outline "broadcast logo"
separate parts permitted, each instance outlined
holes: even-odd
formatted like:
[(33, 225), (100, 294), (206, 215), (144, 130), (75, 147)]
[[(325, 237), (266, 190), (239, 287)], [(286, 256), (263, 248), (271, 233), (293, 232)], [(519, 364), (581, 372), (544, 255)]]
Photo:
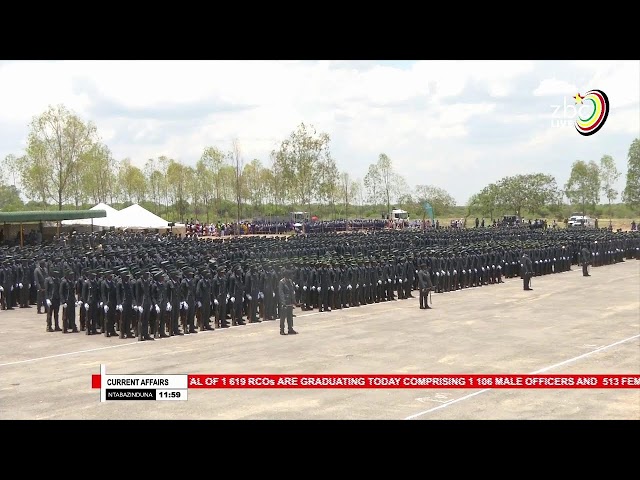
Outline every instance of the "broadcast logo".
[(596, 89), (587, 91), (584, 96), (578, 93), (573, 97), (573, 104), (568, 103), (566, 97), (563, 105), (553, 105), (554, 111), (552, 115), (553, 119), (553, 126), (563, 127), (573, 124), (577, 132), (583, 136), (590, 136), (598, 132), (604, 125), (608, 117), (610, 108), (608, 96), (601, 90)]

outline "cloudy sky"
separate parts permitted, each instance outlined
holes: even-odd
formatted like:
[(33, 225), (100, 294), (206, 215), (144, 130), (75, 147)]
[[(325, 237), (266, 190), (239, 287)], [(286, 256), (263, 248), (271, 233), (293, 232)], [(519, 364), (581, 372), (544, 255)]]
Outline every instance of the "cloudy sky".
[[(410, 185), (425, 184), (441, 187), (454, 196), (460, 206), (465, 204), (471, 194), (507, 175), (542, 172), (554, 175), (559, 185), (566, 183), (574, 160), (598, 160), (605, 154), (613, 156), (622, 175), (618, 187), (623, 189), (629, 145), (640, 135), (640, 61), (355, 61), (0, 61), (0, 160), (9, 154), (23, 155), (30, 119), (44, 112), (49, 105), (63, 104), (80, 116), (95, 123), (101, 137), (118, 160), (128, 157), (141, 168), (147, 159), (164, 155), (193, 166), (206, 146), (216, 146), (225, 151), (231, 150), (232, 140), (238, 138), (245, 162), (258, 158), (267, 166), (270, 154), (302, 121), (331, 136), (330, 148), (340, 170), (348, 172), (353, 178), (362, 178), (381, 153), (386, 153)], [(610, 115), (599, 133), (586, 137), (578, 134), (573, 125), (574, 96), (597, 88), (605, 92), (610, 100)]]

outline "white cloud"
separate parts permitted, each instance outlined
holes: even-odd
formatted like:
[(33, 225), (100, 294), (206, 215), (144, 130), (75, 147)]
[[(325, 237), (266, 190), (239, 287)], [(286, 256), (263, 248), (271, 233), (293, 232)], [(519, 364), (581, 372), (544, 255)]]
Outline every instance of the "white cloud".
[[(599, 154), (609, 152), (621, 157), (640, 130), (640, 63), (631, 61), (551, 62), (519, 61), (419, 61), (415, 62), (331, 61), (78, 61), (50, 62), (18, 61), (0, 63), (0, 125), (8, 127), (0, 141), (0, 157), (22, 153), (30, 119), (46, 110), (48, 105), (63, 104), (97, 126), (103, 140), (118, 159), (128, 157), (139, 167), (149, 158), (165, 155), (193, 165), (206, 146), (214, 145), (225, 151), (230, 149), (232, 138), (238, 138), (246, 161), (256, 158), (268, 165), (270, 152), (302, 122), (314, 125), (318, 131), (331, 134), (332, 154), (341, 169), (360, 179), (381, 152), (387, 153), (410, 185), (434, 183), (450, 192), (461, 203), (488, 183), (508, 173), (544, 164), (549, 155), (563, 155), (570, 160), (583, 139), (573, 130), (550, 127), (551, 103), (561, 104), (564, 98), (596, 87), (606, 92), (611, 102), (611, 112), (604, 129), (588, 141)], [(554, 162), (551, 171), (563, 184), (571, 168), (562, 162)]]
[(533, 96), (551, 96), (558, 97), (569, 96), (572, 94), (578, 93), (577, 87), (573, 84), (563, 80), (559, 80), (555, 78), (542, 80), (538, 86), (533, 92)]

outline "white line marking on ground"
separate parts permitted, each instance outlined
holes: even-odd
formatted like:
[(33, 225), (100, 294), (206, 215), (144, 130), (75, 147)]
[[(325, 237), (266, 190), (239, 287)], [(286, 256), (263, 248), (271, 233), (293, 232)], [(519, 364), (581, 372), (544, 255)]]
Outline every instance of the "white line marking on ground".
[(54, 358), (56, 358), (82, 353), (86, 353), (99, 351), (108, 349), (117, 348), (129, 345), (134, 345), (140, 342), (130, 342), (117, 345), (108, 346), (85, 350), (70, 352), (42, 357), (35, 358), (0, 364), (0, 367), (25, 363)]
[[(581, 355), (572, 358), (541, 369), (530, 373), (533, 375), (543, 373), (553, 369), (557, 367), (571, 363), (596, 353), (635, 339), (640, 338), (640, 334), (638, 334), (602, 347), (596, 349)], [(468, 399), (493, 389), (487, 388), (448, 402), (438, 406), (415, 414), (405, 418), (404, 420), (411, 420), (454, 404)]]
[[(137, 345), (143, 342), (134, 341), (120, 344), (107, 346), (84, 350), (69, 352), (53, 355), (5, 363), (0, 364), (0, 367), (20, 364), (61, 357), (84, 353), (89, 353), (109, 349), (132, 345)], [(315, 311), (295, 316), (296, 318), (305, 317), (327, 313), (332, 313), (330, 312), (319, 312)], [(225, 330), (230, 330), (236, 328), (236, 326), (226, 329), (218, 328), (214, 331)], [(243, 327), (261, 325), (263, 323), (247, 324)], [(183, 337), (181, 334), (180, 336), (170, 337), (171, 338), (179, 338)], [(204, 332), (197, 332), (200, 333), (209, 333), (213, 331), (206, 331)], [(165, 341), (169, 339), (167, 338), (162, 340)]]

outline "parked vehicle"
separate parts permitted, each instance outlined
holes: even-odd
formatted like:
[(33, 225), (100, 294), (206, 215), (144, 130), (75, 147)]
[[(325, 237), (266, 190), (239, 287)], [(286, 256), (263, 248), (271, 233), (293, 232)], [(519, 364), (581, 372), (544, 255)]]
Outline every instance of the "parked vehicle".
[(585, 215), (577, 214), (573, 214), (569, 219), (567, 225), (568, 228), (574, 228), (578, 227), (591, 228), (595, 227), (595, 221), (590, 217)]
[(388, 220), (389, 218), (393, 223), (394, 227), (404, 227), (409, 225), (409, 215), (407, 211), (400, 209), (393, 209), (388, 216)]

